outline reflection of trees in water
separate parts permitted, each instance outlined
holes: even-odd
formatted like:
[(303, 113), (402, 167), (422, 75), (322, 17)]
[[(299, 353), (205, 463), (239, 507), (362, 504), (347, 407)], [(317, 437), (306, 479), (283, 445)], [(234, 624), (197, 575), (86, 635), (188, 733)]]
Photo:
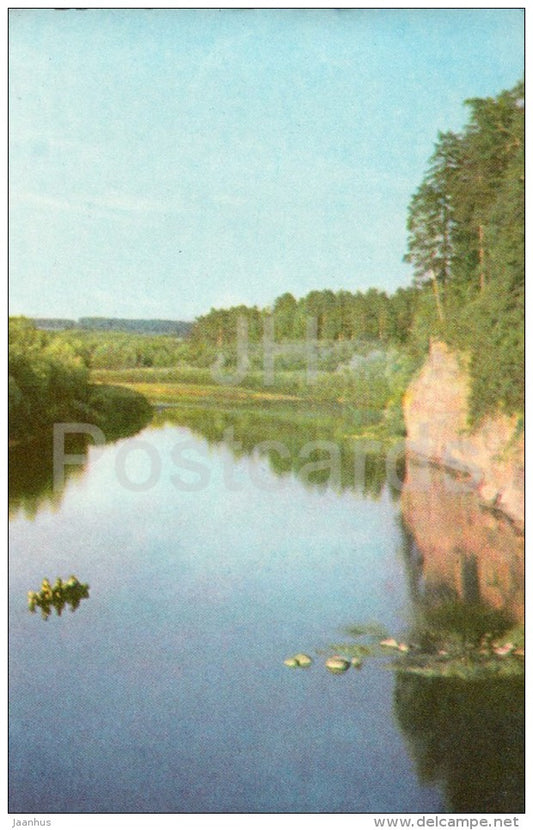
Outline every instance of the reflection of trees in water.
[[(27, 518), (33, 519), (43, 505), (56, 507), (61, 503), (66, 481), (83, 475), (86, 463), (64, 464), (64, 484), (54, 484), (53, 457), (53, 435), (51, 431), (36, 440), (30, 441), (11, 447), (9, 451), (9, 513), (11, 519), (21, 510)], [(111, 442), (123, 437), (134, 435), (148, 423), (152, 415), (151, 406), (141, 396), (126, 389), (107, 386), (95, 386), (90, 399), (99, 412), (99, 424), (106, 441)], [(86, 456), (91, 442), (87, 433), (65, 433), (64, 453), (82, 456)]]
[[(438, 555), (433, 555), (430, 581), (425, 572), (425, 557), (416, 541), (424, 538), (421, 528), (417, 527), (417, 536), (403, 524), (403, 552), (409, 589), (412, 601), (412, 626), (408, 636), (425, 651), (424, 671), (437, 676), (441, 665), (449, 668), (452, 661), (461, 677), (424, 676), (406, 671), (398, 671), (395, 692), (395, 707), (399, 723), (409, 743), (421, 782), (441, 784), (445, 798), (445, 809), (452, 812), (521, 812), (524, 808), (524, 681), (520, 658), (509, 656), (499, 664), (491, 649), (491, 643), (503, 636), (520, 637), (523, 631), (511, 607), (496, 607), (483, 600), (479, 559), (473, 552), (454, 548), (455, 566), (450, 572), (444, 560), (440, 580), (434, 563), (439, 561)], [(492, 665), (509, 674), (499, 677), (487, 677), (486, 668)], [(444, 648), (448, 657), (438, 656)], [(478, 555), (483, 556), (483, 543)], [(515, 624), (512, 634), (508, 630)]]
[(435, 678), (423, 678), (407, 674), (399, 674), (396, 681), (395, 708), (399, 723), (408, 741), (421, 782), (427, 784), (437, 783), (442, 786), (446, 810), (450, 812), (522, 812), (524, 808), (524, 682), (522, 678), (495, 679), (476, 682)]
[[(279, 408), (264, 406), (259, 413), (256, 408), (224, 411), (217, 407), (191, 408), (184, 406), (158, 413), (154, 420), (154, 427), (169, 422), (188, 427), (191, 431), (211, 444), (226, 446), (236, 459), (258, 455), (267, 459), (272, 472), (278, 476), (295, 474), (306, 487), (354, 491), (370, 498), (379, 498), (387, 484), (392, 499), (399, 498), (399, 486), (404, 474), (404, 459), (401, 450), (395, 453), (395, 468), (391, 477), (384, 452), (375, 449), (375, 443), (346, 438), (352, 426), (348, 413), (331, 409), (288, 411), (280, 414)], [(27, 518), (34, 518), (43, 505), (58, 506), (61, 502), (65, 486), (53, 485), (53, 438), (51, 434), (40, 440), (10, 448), (9, 464), (9, 510), (11, 519), (21, 510)], [(89, 440), (86, 434), (73, 433), (65, 435), (65, 453), (87, 455)], [(86, 464), (65, 464), (64, 469), (65, 483), (84, 474)]]
[[(11, 519), (21, 510), (27, 518), (33, 519), (44, 505), (57, 507), (61, 502), (65, 486), (54, 486), (53, 475), (53, 436), (51, 434), (41, 440), (11, 448), (9, 454), (9, 513)], [(87, 453), (88, 441), (86, 435), (66, 435), (66, 452), (83, 455)], [(67, 480), (82, 476), (86, 465), (72, 465), (68, 464), (64, 467), (66, 485)]]
[(342, 409), (294, 410), (280, 411), (278, 402), (277, 408), (270, 407), (247, 409), (200, 408), (184, 406), (164, 410), (156, 415), (153, 425), (171, 423), (188, 427), (191, 431), (211, 444), (226, 446), (236, 459), (257, 455), (267, 459), (271, 470), (277, 476), (293, 474), (308, 488), (330, 488), (337, 491), (352, 490), (371, 498), (379, 498), (388, 483), (391, 497), (397, 500), (404, 471), (403, 452), (397, 451), (395, 469), (391, 472), (388, 468), (385, 452), (375, 447), (375, 442), (347, 437), (353, 429), (349, 414)]

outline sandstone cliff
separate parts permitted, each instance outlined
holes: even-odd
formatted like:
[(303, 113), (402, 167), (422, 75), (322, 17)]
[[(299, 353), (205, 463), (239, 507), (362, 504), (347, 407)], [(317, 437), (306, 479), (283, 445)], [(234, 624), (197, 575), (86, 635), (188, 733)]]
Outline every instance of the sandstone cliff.
[(473, 432), (468, 426), (469, 374), (460, 357), (443, 343), (434, 342), (427, 360), (419, 374), (411, 383), (404, 398), (404, 414), (407, 432), (407, 450), (463, 475), (475, 490), (483, 503), (498, 508), (520, 526), (524, 523), (524, 437), (517, 418), (508, 416), (487, 417)]

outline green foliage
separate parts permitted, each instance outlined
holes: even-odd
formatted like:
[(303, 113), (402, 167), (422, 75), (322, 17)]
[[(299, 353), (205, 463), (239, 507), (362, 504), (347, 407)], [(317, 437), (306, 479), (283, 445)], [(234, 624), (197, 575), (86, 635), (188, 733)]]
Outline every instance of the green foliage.
[(32, 322), (22, 317), (9, 320), (9, 438), (17, 442), (37, 437), (57, 422), (75, 420), (94, 423), (104, 429), (108, 437), (138, 428), (149, 419), (151, 410), (146, 400), (130, 390), (96, 387), (90, 386), (86, 349), (71, 333), (53, 334), (37, 330)]
[(124, 383), (134, 385), (153, 402), (178, 402), (183, 398), (197, 393), (204, 402), (207, 395), (222, 406), (228, 396), (241, 397), (245, 393), (256, 393), (261, 396), (284, 397), (314, 406), (322, 403), (334, 405), (339, 412), (341, 407), (350, 410), (350, 430), (361, 432), (369, 428), (373, 434), (388, 438), (404, 434), (402, 399), (410, 379), (420, 361), (401, 348), (391, 348), (387, 351), (376, 350), (353, 356), (353, 348), (345, 353), (346, 343), (328, 346), (319, 362), (327, 365), (329, 359), (336, 365), (339, 359), (335, 352), (339, 347), (343, 355), (352, 354), (352, 359), (334, 371), (321, 369), (311, 378), (306, 369), (276, 369), (271, 379), (266, 379), (264, 369), (249, 370), (238, 385), (225, 387), (217, 382), (210, 369), (182, 366), (170, 369), (137, 369), (94, 371), (92, 376), (94, 380), (104, 383)]
[(470, 407), (473, 422), (488, 413), (524, 411), (524, 115), (523, 84), (519, 83), (513, 90), (502, 92), (495, 98), (469, 100), (470, 120), (461, 134), (440, 134), (426, 174), (410, 205), (407, 224), (409, 234), (407, 260), (413, 263), (416, 281), (426, 287), (419, 300), (411, 331), (411, 348), (416, 354), (431, 337), (437, 337), (470, 354), (472, 382)]
[(88, 372), (82, 358), (69, 343), (52, 340), (50, 336), (37, 330), (29, 320), (21, 317), (9, 319), (9, 437), (19, 439), (34, 435), (57, 420), (71, 418), (79, 413), (87, 400), (88, 388)]
[(89, 584), (81, 582), (73, 575), (65, 582), (58, 576), (53, 586), (46, 577), (42, 582), (39, 592), (28, 590), (28, 607), (31, 613), (35, 613), (37, 607), (41, 610), (41, 614), (44, 620), (48, 620), (53, 608), (59, 617), (67, 605), (73, 612), (79, 607), (81, 600), (89, 598)]
[(100, 427), (104, 432), (107, 440), (135, 433), (145, 426), (150, 420), (152, 416), (152, 409), (145, 397), (133, 390), (121, 386), (99, 385), (91, 385), (89, 389), (88, 400), (90, 415), (90, 421)]
[(72, 329), (54, 333), (51, 337), (60, 342), (69, 344), (82, 356), (88, 368), (123, 369), (137, 367), (166, 367), (178, 365), (189, 358), (189, 346), (179, 338), (165, 335), (155, 335), (151, 336), (110, 330), (87, 331), (78, 329)]
[(470, 373), (472, 378), (471, 397), (471, 416), (474, 423), (480, 420), (489, 411), (512, 413), (523, 412), (525, 388), (524, 365), (525, 358), (524, 349), (525, 341), (523, 303), (523, 287), (514, 289), (503, 278), (501, 282), (491, 282), (483, 293), (465, 307), (457, 316), (458, 325), (453, 340), (457, 345), (471, 352)]
[(198, 365), (210, 365), (218, 350), (226, 354), (229, 346), (235, 351), (239, 321), (243, 322), (248, 344), (261, 343), (267, 325), (272, 321), (273, 327), (273, 339), (275, 343), (302, 343), (309, 339), (315, 339), (320, 342), (378, 342), (384, 345), (391, 342), (401, 343), (407, 341), (416, 305), (417, 290), (413, 288), (400, 289), (392, 298), (372, 287), (365, 293), (342, 290), (336, 293), (328, 289), (320, 291), (314, 290), (298, 301), (288, 292), (275, 299), (272, 308), (260, 310), (256, 307), (237, 306), (229, 309), (213, 309), (206, 315), (196, 319), (190, 336), (191, 358)]

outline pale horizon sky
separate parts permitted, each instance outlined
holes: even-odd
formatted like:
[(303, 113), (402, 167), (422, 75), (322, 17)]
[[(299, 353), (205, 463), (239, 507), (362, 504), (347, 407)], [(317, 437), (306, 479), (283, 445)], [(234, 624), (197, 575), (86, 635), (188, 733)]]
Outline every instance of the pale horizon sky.
[(87, 10), (17, 9), (9, 11), (10, 203), (10, 314), (57, 317), (100, 316), (191, 320), (212, 308), (238, 304), (266, 306), (287, 290), (299, 298), (314, 289), (361, 290), (374, 287), (391, 292), (412, 282), (411, 268), (401, 261), (406, 249), (406, 218), (409, 199), (420, 183), (439, 131), (460, 130), (468, 120), (465, 98), (493, 96), (514, 86), (524, 74), (522, 9), (457, 9), (91, 9)]

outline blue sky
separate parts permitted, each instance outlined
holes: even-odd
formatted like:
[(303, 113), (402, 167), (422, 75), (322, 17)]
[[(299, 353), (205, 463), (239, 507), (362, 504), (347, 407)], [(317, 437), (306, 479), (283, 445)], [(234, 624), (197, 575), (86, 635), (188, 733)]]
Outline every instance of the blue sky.
[(265, 306), (286, 290), (298, 297), (318, 288), (361, 290), (374, 286), (391, 292), (411, 281), (410, 268), (402, 262), (406, 241), (405, 220), (410, 197), (419, 185), (439, 130), (461, 129), (468, 116), (464, 98), (495, 95), (523, 77), (523, 11), (505, 9), (310, 9), (216, 10), (126, 9), (76, 10), (24, 9), (10, 11), (10, 313), (73, 318), (90, 315), (190, 319), (213, 308), (240, 303)]

